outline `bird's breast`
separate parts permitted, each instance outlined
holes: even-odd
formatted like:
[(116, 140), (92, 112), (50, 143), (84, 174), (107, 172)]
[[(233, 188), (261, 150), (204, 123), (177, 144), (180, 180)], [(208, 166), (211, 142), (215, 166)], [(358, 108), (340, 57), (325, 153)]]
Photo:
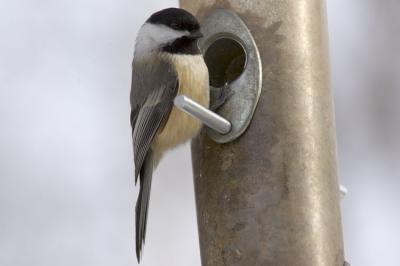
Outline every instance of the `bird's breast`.
[[(203, 58), (202, 55), (168, 55), (171, 62), (174, 65), (178, 75), (179, 85), (178, 94), (187, 96), (207, 108), (209, 107), (209, 79), (208, 70)], [(191, 139), (198, 133), (202, 126), (200, 122), (196, 119), (181, 111), (174, 106), (162, 131), (158, 135), (155, 142), (158, 148), (164, 151), (172, 148)]]

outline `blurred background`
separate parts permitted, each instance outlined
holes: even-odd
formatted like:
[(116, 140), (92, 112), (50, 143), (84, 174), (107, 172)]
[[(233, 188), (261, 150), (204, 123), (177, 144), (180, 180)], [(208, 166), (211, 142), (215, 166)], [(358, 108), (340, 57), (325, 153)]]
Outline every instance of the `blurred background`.
[[(132, 152), (129, 119), (129, 94), (134, 40), (138, 29), (151, 13), (163, 8), (178, 5), (177, 1), (87, 0), (16, 0), (10, 1), (0, 0), (0, 266), (98, 265), (136, 265), (134, 253), (134, 208), (137, 192), (133, 182)], [(400, 265), (400, 59), (400, 4), (398, 0), (366, 1), (327, 0), (330, 42), (332, 82), (335, 98), (340, 180), (351, 191), (342, 203), (346, 258), (355, 266)], [(156, 172), (154, 178), (147, 239), (142, 265), (200, 266), (190, 155), (188, 144), (168, 154)]]

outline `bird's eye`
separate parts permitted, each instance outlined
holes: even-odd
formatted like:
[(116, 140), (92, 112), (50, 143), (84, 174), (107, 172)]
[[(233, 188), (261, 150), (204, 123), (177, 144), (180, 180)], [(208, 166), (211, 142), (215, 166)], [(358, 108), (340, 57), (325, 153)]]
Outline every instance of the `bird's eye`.
[(179, 27), (178, 23), (172, 23), (171, 26), (172, 28), (177, 29)]

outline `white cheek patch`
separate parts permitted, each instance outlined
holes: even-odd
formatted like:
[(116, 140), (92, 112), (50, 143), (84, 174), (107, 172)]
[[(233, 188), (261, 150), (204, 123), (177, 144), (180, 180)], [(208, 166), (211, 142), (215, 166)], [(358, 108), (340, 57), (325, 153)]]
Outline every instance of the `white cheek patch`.
[(164, 44), (170, 43), (176, 39), (189, 34), (189, 31), (180, 31), (172, 29), (164, 25), (160, 25), (148, 23), (145, 23), (140, 29), (136, 40), (135, 51), (135, 56), (145, 55), (149, 52), (158, 48)]

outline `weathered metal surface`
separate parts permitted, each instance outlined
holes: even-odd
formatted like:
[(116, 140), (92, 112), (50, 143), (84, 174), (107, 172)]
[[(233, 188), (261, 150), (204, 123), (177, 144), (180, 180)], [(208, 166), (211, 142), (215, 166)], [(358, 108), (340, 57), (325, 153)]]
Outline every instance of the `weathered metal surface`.
[[(206, 61), (207, 65), (214, 64), (218, 67), (225, 68), (218, 71), (218, 81), (212, 81), (210, 82), (229, 81), (230, 76), (229, 69), (237, 70), (233, 67), (241, 56), (240, 52), (235, 52), (235, 46), (228, 45), (230, 40), (236, 42), (242, 51), (244, 64), (236, 78), (229, 83), (230, 88), (234, 93), (222, 107), (218, 109), (218, 114), (230, 121), (232, 125), (231, 131), (226, 134), (221, 134), (211, 129), (207, 129), (208, 135), (215, 141), (221, 143), (225, 143), (233, 140), (241, 135), (246, 130), (249, 125), (257, 105), (261, 91), (262, 79), (261, 59), (255, 42), (248, 29), (239, 16), (230, 10), (222, 9), (215, 9), (202, 21), (201, 30), (205, 37), (199, 41), (199, 46), (206, 55)], [(218, 52), (224, 53), (222, 61), (220, 56), (207, 54), (209, 47), (219, 40), (225, 40)], [(209, 67), (211, 80), (214, 76), (212, 72), (215, 67)], [(220, 87), (224, 83), (214, 84)], [(227, 76), (225, 81), (222, 76)], [(230, 61), (226, 65), (224, 61)]]
[(263, 67), (263, 86), (259, 102), (251, 124), (243, 135), (234, 141), (223, 145), (215, 143), (203, 131), (192, 144), (192, 151), (202, 266), (342, 266), (344, 262), (339, 201), (339, 188), (336, 170), (335, 132), (329, 78), (325, 9), (324, 1), (320, 0), (267, 0), (263, 1), (235, 0), (181, 0), (181, 6), (195, 14), (201, 19), (218, 6), (236, 11), (251, 31), (259, 49)]

